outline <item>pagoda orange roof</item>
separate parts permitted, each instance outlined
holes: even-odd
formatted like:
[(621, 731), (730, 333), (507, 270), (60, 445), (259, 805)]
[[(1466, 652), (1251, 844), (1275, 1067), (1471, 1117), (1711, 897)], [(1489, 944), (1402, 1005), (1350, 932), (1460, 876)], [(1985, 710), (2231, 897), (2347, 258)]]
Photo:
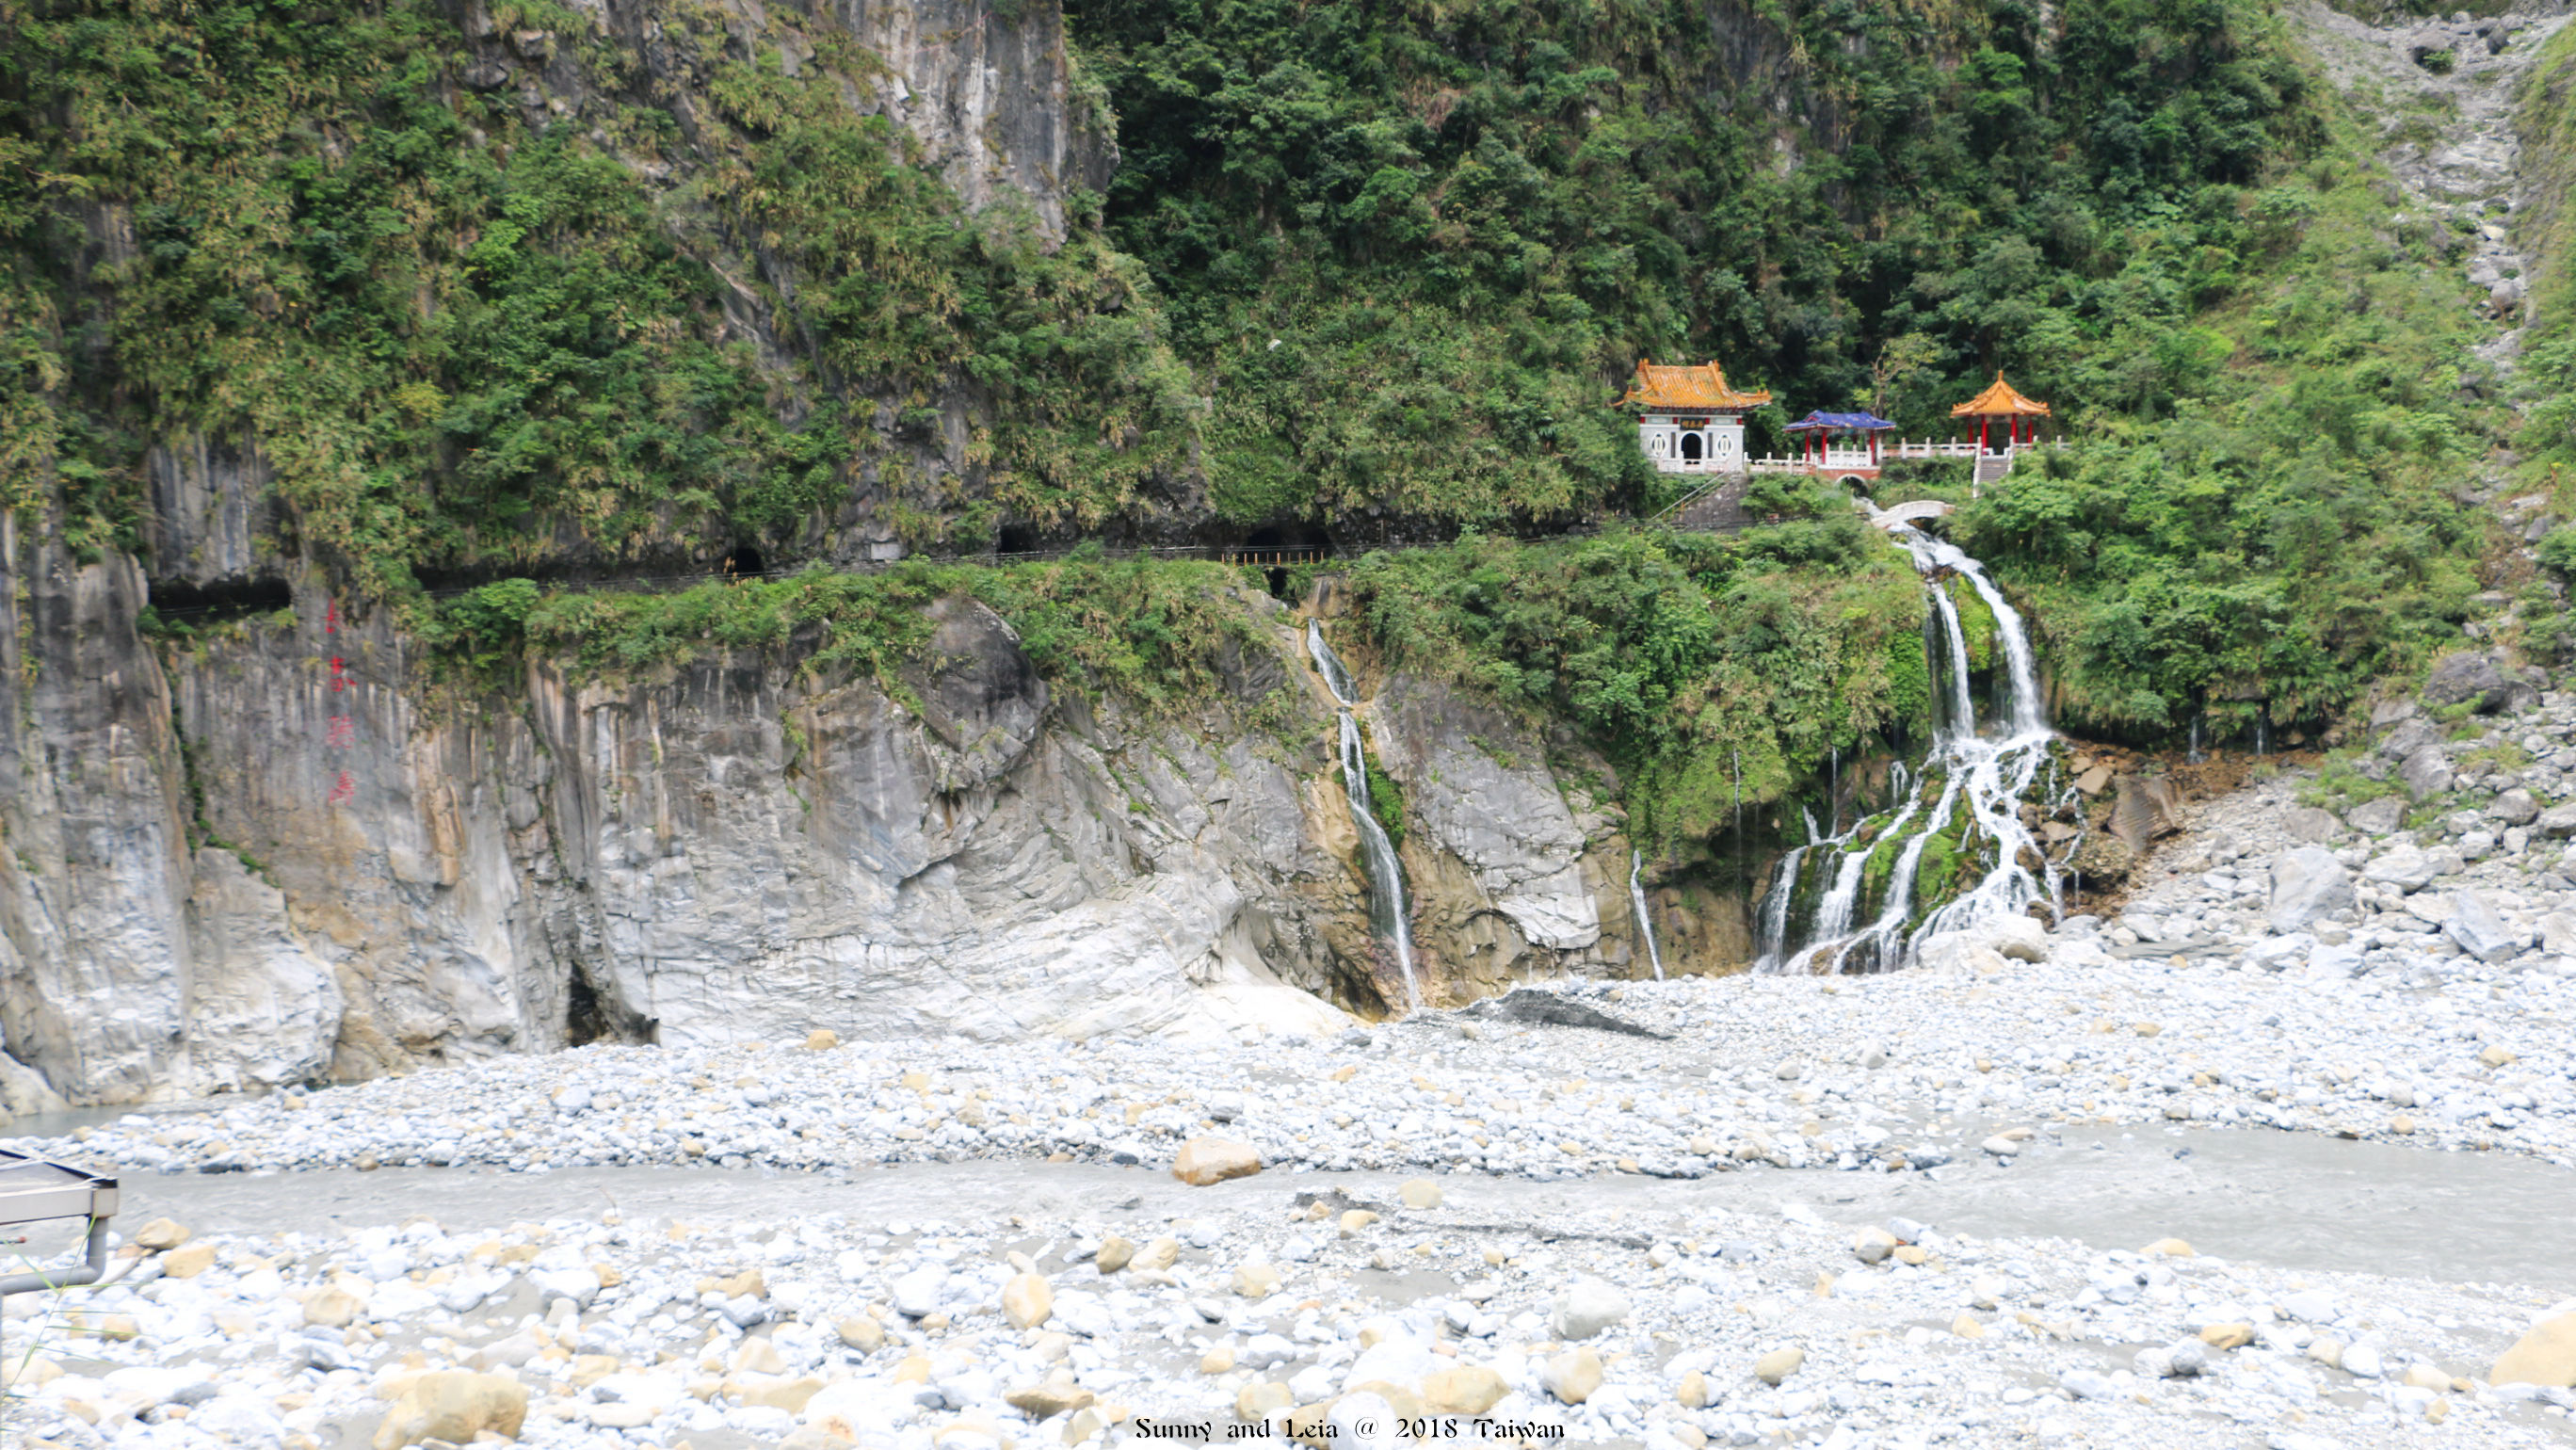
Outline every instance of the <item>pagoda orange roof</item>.
[(1738, 391), (1730, 386), (1720, 366), (1713, 361), (1700, 365), (1656, 365), (1642, 359), (1637, 366), (1636, 381), (1616, 405), (1636, 404), (1652, 411), (1742, 410), (1771, 402), (1768, 390)]
[(1952, 408), (1952, 416), (2050, 415), (2049, 404), (2027, 398), (2010, 385), (1999, 370), (1993, 383), (1973, 399)]

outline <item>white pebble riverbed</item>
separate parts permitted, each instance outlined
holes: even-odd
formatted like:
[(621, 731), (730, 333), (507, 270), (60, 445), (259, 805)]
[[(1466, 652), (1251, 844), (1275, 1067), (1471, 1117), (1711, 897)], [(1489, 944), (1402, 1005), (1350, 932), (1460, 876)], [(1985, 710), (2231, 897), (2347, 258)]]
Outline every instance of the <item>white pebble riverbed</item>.
[[(1123, 1039), (1072, 1046), (917, 1040), (667, 1049), (601, 1046), (242, 1103), (158, 1108), (16, 1147), (126, 1175), (137, 1210), (202, 1225), (177, 1244), (127, 1248), (116, 1284), (9, 1301), (7, 1431), (28, 1445), (329, 1450), (367, 1445), (444, 1370), (506, 1377), (526, 1399), (516, 1438), (529, 1445), (994, 1450), (1128, 1441), (1157, 1418), (1421, 1412), (1466, 1384), (1494, 1391), (1485, 1415), (1535, 1444), (1748, 1445), (2466, 1446), (2576, 1445), (2570, 1392), (2488, 1383), (2495, 1357), (2541, 1319), (2575, 1310), (2562, 1206), (2575, 1200), (2576, 1098), (2566, 976), (2531, 952), (2488, 964), (2364, 903), (2286, 954), (2247, 923), (2242, 852), (2143, 891), (2117, 923), (2075, 922), (2022, 962), (1982, 950), (1891, 977), (1692, 979), (1550, 994), (1654, 1034), (1517, 1020), (1488, 1006), (1315, 1041), (1272, 1037), (1220, 1052)], [(2292, 1239), (2233, 1234), (2227, 1208), (2281, 1158), (2280, 1204), (2311, 1198), (2333, 1153), (2367, 1153), (2386, 1222)], [(1205, 1189), (1171, 1181), (1175, 1152), (1200, 1135), (1247, 1145), (1264, 1171)], [(2189, 910), (2203, 927), (2166, 956), (2137, 929)], [(2419, 1259), (2374, 1248), (2413, 1222), (2446, 1250)], [(1997, 1184), (2051, 1183), (2042, 1201), (1998, 1217)], [(2490, 1213), (2417, 1211), (2447, 1182)], [(1141, 1258), (1104, 1273), (1099, 1250), (1116, 1238)], [(1771, 1384), (1754, 1366), (1787, 1350), (1802, 1361)], [(1440, 1202), (1408, 1207), (1400, 1185), (1427, 1178)], [(2149, 1243), (2206, 1224), (2200, 1252)]]

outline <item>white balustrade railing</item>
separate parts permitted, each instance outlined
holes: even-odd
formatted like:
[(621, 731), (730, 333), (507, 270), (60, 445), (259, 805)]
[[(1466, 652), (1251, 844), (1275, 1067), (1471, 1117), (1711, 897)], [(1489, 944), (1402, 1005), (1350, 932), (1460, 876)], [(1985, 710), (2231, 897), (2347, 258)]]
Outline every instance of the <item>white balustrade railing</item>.
[(1739, 472), (1785, 472), (1874, 468), (1896, 459), (1969, 459), (2006, 456), (2023, 451), (2064, 446), (2062, 439), (1982, 450), (1974, 440), (1898, 440), (1884, 443), (1875, 458), (1865, 449), (1827, 449), (1820, 462), (1813, 454), (1756, 457), (1747, 459), (1655, 460), (1658, 470), (1665, 473), (1716, 474)]

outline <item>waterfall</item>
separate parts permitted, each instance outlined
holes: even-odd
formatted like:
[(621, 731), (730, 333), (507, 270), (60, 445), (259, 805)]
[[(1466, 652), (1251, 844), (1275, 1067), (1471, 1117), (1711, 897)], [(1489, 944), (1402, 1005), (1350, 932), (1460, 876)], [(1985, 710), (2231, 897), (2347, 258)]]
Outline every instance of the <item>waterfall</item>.
[(1790, 902), (1800, 875), (1800, 864), (1809, 847), (1803, 846), (1791, 850), (1780, 865), (1778, 877), (1763, 903), (1759, 954), (1754, 969), (1757, 973), (1778, 970), (1785, 955)]
[(1632, 848), (1632, 871), (1629, 885), (1634, 913), (1657, 981), (1665, 981), (1665, 974), (1650, 917), (1647, 900), (1640, 882), (1642, 855), (1640, 850)]
[(1310, 619), (1306, 638), (1309, 652), (1339, 707), (1339, 754), (1347, 795), (1366, 861), (1372, 926), (1377, 936), (1392, 945), (1405, 988), (1408, 1011), (1418, 1011), (1422, 1006), (1411, 955), (1408, 907), (1405, 898), (1401, 868), (1390, 838), (1373, 813), (1362, 733), (1354, 715), (1356, 687), (1349, 672), (1324, 639), (1319, 622)]
[[(2059, 906), (2055, 876), (2028, 863), (2046, 860), (2021, 815), (2021, 803), (2046, 762), (2051, 739), (2032, 649), (2023, 620), (1976, 560), (1946, 542), (1899, 524), (1889, 529), (1925, 577), (1928, 600), (1926, 651), (1935, 686), (1935, 732), (1919, 773), (1897, 775), (1889, 809), (1858, 822), (1829, 842), (1810, 841), (1788, 854), (1764, 905), (1757, 972), (1880, 970), (1900, 965), (1925, 937), (2023, 913), (2036, 900)], [(1943, 579), (1963, 579), (1992, 614), (1995, 627), (1991, 733), (1980, 733), (1964, 629)], [(1934, 839), (1948, 835), (1952, 851), (1990, 865), (1908, 933), (1925, 856)], [(1878, 911), (1858, 930), (1853, 929), (1873, 856), (1894, 850)], [(1790, 939), (1794, 901), (1811, 865), (1825, 869), (1812, 918), (1798, 940)]]

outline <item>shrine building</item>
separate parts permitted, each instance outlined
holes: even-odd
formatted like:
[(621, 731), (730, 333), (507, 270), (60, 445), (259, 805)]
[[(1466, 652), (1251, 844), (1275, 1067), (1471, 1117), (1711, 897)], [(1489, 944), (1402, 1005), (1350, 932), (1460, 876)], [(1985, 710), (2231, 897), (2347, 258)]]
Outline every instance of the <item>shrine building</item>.
[(2036, 443), (2038, 420), (2051, 416), (2049, 404), (2027, 398), (2011, 386), (1998, 369), (1994, 382), (1970, 401), (1952, 407), (1953, 418), (1975, 418), (1978, 429), (1978, 451), (1982, 453), (2006, 453), (2017, 447)]
[(1661, 472), (1742, 472), (1746, 471), (1743, 412), (1771, 402), (1768, 390), (1738, 391), (1729, 384), (1720, 366), (1713, 361), (1700, 365), (1657, 365), (1640, 360), (1633, 385), (1617, 404), (1639, 408), (1639, 442), (1650, 463)]

